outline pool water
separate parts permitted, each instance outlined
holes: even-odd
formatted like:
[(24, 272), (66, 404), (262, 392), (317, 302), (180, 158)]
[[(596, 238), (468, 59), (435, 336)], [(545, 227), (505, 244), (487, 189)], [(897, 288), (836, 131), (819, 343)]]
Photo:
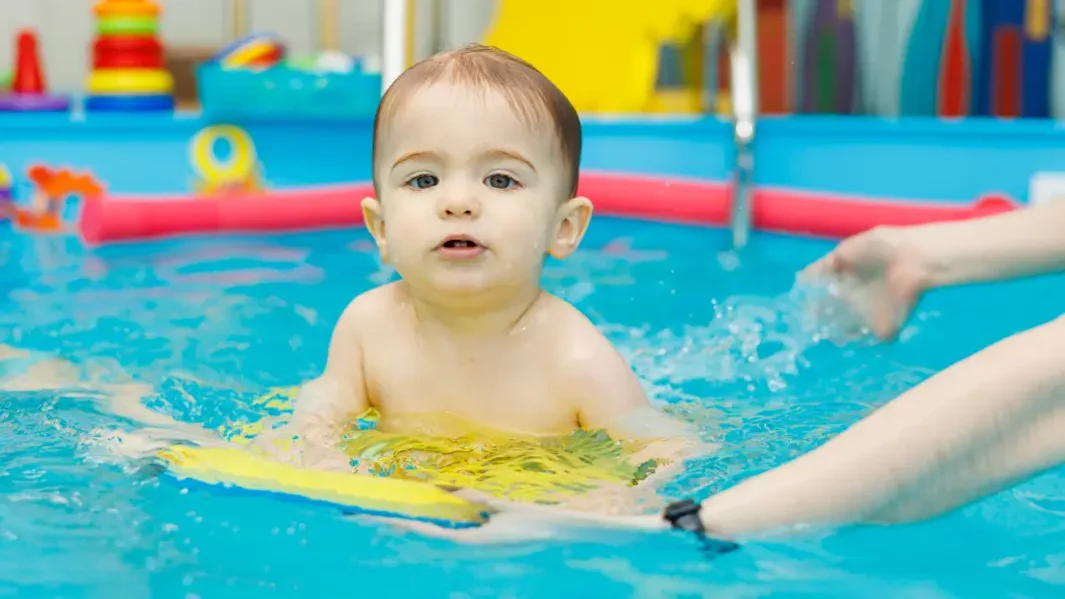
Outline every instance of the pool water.
[[(1056, 471), (943, 518), (911, 526), (854, 528), (750, 540), (741, 551), (708, 561), (686, 535), (586, 530), (558, 540), (478, 546), (422, 536), (381, 522), (343, 517), (332, 509), (262, 497), (218, 494), (159, 480), (137, 464), (108, 457), (99, 442), (110, 431), (129, 426), (83, 390), (8, 389), (0, 394), (0, 597), (188, 597), (382, 595), (392, 597), (730, 597), (783, 596), (894, 597), (1060, 597), (1065, 581), (1065, 471)], [(740, 256), (724, 251), (728, 237), (721, 230), (597, 219), (578, 254), (564, 263), (550, 263), (544, 285), (584, 310), (629, 358), (659, 405), (697, 424), (722, 451), (694, 462), (662, 492), (701, 498), (813, 448), (894, 396), (983, 345), (1061, 313), (1052, 297), (1065, 297), (1065, 278), (1055, 277), (930, 293), (897, 344), (884, 345), (811, 320), (805, 292), (793, 286), (795, 271), (832, 248), (826, 241), (760, 234)], [(0, 232), (0, 342), (31, 352), (69, 359), (88, 377), (107, 382), (129, 375), (156, 387), (152, 408), (212, 428), (255, 416), (257, 396), (319, 374), (333, 323), (352, 296), (395, 276), (379, 263), (365, 232), (349, 231), (262, 238), (181, 240), (86, 251), (72, 238), (27, 238)]]

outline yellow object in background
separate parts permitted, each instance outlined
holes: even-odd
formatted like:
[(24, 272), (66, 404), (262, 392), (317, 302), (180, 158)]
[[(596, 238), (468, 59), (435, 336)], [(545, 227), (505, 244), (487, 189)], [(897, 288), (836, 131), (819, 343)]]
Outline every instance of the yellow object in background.
[(172, 91), (174, 83), (172, 76), (165, 70), (131, 69), (99, 69), (91, 72), (88, 77), (88, 91), (95, 95), (134, 95), (138, 94), (151, 95), (157, 95), (168, 94)]
[(494, 22), (486, 36), (485, 43), (499, 47), (526, 60), (538, 68), (564, 92), (579, 112), (612, 113), (634, 113), (652, 110), (660, 46), (664, 44), (682, 44), (691, 38), (701, 23), (714, 19), (732, 19), (736, 9), (736, 0), (662, 0), (658, 2), (641, 0), (499, 0)]
[[(205, 195), (228, 195), (260, 191), (262, 187), (260, 176), (261, 167), (252, 138), (244, 129), (235, 125), (211, 125), (199, 131), (192, 139), (189, 146), (189, 159), (197, 178), (193, 183), (196, 192)], [(223, 141), (229, 148), (228, 157), (218, 158), (216, 145)]]

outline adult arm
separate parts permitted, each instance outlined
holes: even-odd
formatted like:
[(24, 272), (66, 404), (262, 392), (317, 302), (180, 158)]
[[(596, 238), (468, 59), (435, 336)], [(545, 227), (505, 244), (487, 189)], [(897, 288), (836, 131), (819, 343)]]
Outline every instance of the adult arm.
[(948, 368), (895, 399), (826, 444), (778, 468), (752, 478), (703, 502), (702, 517), (707, 529), (724, 536), (802, 524), (899, 523), (934, 517), (1001, 490), (1065, 462), (1065, 320), (1061, 318), (1004, 340)]
[(907, 319), (922, 294), (929, 289), (959, 284), (1014, 278), (1065, 269), (1065, 202), (1054, 202), (1049, 204), (978, 219), (904, 227), (878, 227), (844, 240), (827, 255), (805, 269), (800, 277), (814, 279), (828, 275), (841, 281), (840, 293), (863, 318), (876, 335), (884, 339), (892, 339)]
[(920, 225), (905, 230), (909, 240), (921, 255), (928, 268), (928, 288), (975, 282), (1010, 279), (1065, 269), (1065, 201), (1055, 201), (1046, 204), (972, 220)]

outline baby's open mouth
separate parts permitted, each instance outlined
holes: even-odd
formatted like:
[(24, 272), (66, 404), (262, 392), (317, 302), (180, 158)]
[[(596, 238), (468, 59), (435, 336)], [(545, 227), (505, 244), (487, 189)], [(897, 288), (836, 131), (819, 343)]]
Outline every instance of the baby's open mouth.
[(465, 239), (452, 239), (444, 242), (442, 247), (450, 249), (473, 248), (479, 247), (479, 244), (471, 240)]
[(455, 235), (447, 238), (436, 248), (439, 250), (450, 250), (456, 252), (464, 252), (469, 253), (483, 250), (484, 248), (477, 240), (469, 236), (463, 235)]

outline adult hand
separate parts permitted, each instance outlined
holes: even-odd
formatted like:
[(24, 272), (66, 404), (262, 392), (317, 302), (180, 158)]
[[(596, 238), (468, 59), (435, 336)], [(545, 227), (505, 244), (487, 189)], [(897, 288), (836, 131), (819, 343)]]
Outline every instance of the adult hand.
[(669, 529), (668, 523), (659, 515), (623, 516), (613, 516), (560, 507), (503, 500), (469, 489), (462, 489), (454, 492), (456, 496), (483, 506), (490, 515), (488, 521), (480, 526), (465, 528), (449, 528), (422, 521), (382, 518), (395, 526), (429, 536), (446, 538), (465, 543), (483, 544), (572, 538), (581, 534), (611, 530), (657, 531)]
[(886, 340), (894, 338), (911, 313), (919, 298), (929, 285), (929, 268), (917, 243), (913, 241), (910, 229), (895, 227), (878, 227), (844, 240), (829, 254), (806, 268), (800, 275), (801, 281), (819, 278), (834, 278), (840, 282), (840, 293), (879, 338)]

